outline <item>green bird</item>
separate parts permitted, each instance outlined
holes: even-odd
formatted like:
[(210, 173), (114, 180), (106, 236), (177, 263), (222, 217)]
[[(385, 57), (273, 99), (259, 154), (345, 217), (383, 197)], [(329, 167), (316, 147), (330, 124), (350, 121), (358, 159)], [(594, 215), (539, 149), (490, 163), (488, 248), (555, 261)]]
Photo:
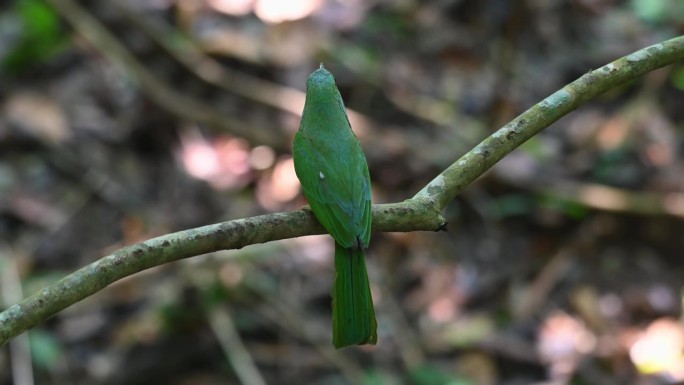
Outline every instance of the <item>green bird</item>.
[(377, 344), (377, 325), (367, 273), (363, 249), (369, 245), (371, 230), (371, 187), (369, 173), (364, 153), (352, 130), (345, 111), (345, 107), (332, 75), (321, 65), (307, 80), (306, 100), (300, 127), (294, 139), (293, 153), (295, 170), (313, 214), (335, 240), (335, 277), (332, 290), (333, 326), (333, 344), (337, 348), (358, 344)]

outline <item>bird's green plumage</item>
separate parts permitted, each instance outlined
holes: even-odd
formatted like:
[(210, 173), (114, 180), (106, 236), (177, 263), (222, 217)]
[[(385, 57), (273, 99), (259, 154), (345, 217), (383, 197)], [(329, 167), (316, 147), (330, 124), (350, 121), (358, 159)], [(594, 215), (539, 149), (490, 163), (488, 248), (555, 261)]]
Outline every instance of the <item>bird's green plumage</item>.
[(375, 317), (363, 250), (369, 244), (371, 228), (371, 193), (370, 178), (364, 153), (348, 121), (343, 102), (332, 75), (322, 67), (308, 76), (306, 102), (299, 131), (295, 137), (293, 151), (296, 172), (314, 215), (335, 240), (335, 265), (336, 275), (332, 290), (333, 302), (333, 344), (338, 348), (355, 344), (375, 344), (377, 340)]
[(335, 243), (335, 267), (336, 273), (333, 291), (333, 345), (338, 348), (355, 344), (376, 344), (377, 340), (376, 330), (377, 326), (365, 263), (365, 257), (362, 249), (351, 249), (342, 247), (339, 243)]

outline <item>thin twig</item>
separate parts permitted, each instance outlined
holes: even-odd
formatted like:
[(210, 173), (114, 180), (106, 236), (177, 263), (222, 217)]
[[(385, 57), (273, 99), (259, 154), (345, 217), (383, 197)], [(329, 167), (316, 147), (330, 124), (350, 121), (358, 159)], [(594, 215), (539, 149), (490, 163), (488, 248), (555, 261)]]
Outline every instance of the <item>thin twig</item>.
[(266, 383), (248, 351), (241, 339), (239, 334), (226, 307), (209, 309), (208, 314), (209, 323), (214, 333), (217, 337), (224, 352), (235, 372), (240, 379), (242, 384), (247, 385), (265, 385)]
[(256, 143), (267, 145), (277, 149), (285, 150), (289, 147), (284, 143), (282, 134), (275, 130), (270, 130), (252, 126), (246, 121), (237, 119), (210, 107), (198, 100), (185, 96), (163, 82), (151, 72), (139, 61), (94, 17), (76, 2), (71, 0), (48, 0), (53, 6), (75, 29), (86, 40), (114, 62), (122, 64), (126, 69), (130, 71), (148, 97), (161, 107), (181, 118), (189, 121), (200, 122), (216, 128), (225, 130)]
[(301, 339), (310, 343), (316, 348), (321, 356), (337, 367), (342, 375), (347, 378), (349, 383), (355, 384), (362, 383), (364, 379), (364, 372), (362, 367), (354, 360), (333, 347), (331, 343), (323, 344), (319, 343), (322, 330), (317, 330), (315, 325), (307, 325), (307, 320), (302, 317), (302, 311), (297, 311), (297, 305), (290, 302), (286, 299), (276, 299), (271, 296), (266, 295), (259, 287), (249, 282), (245, 282), (245, 286), (265, 300), (267, 305), (257, 310), (265, 317), (278, 324), (289, 332)]

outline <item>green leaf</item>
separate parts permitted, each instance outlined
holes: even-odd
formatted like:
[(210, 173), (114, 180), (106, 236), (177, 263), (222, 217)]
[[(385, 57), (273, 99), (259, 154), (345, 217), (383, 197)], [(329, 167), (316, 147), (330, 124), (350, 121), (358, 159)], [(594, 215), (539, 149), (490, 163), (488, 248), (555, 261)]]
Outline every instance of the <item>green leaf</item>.
[(34, 330), (29, 333), (30, 348), (33, 360), (36, 365), (37, 366), (43, 369), (49, 369), (55, 366), (58, 362), (63, 353), (62, 348), (57, 339), (51, 334), (41, 330)]
[(392, 373), (375, 369), (367, 372), (363, 380), (363, 385), (398, 385), (402, 382)]
[(410, 374), (411, 383), (417, 385), (473, 385), (473, 382), (464, 378), (455, 376), (432, 366), (426, 365), (412, 371)]
[(662, 21), (666, 13), (667, 4), (667, 0), (631, 0), (631, 7), (639, 17), (647, 21), (655, 22)]
[(53, 9), (41, 0), (20, 0), (15, 4), (14, 15), (21, 20), (21, 29), (19, 35), (5, 57), (0, 57), (0, 68), (12, 74), (19, 73), (53, 56), (61, 51), (67, 42), (66, 35), (61, 27), (59, 18)]
[(507, 194), (496, 199), (493, 203), (492, 207), (489, 207), (490, 213), (499, 219), (506, 218), (512, 216), (529, 214), (532, 211), (534, 203), (529, 195), (521, 194)]
[(570, 218), (580, 220), (586, 217), (591, 212), (585, 205), (580, 202), (573, 201), (550, 194), (545, 194), (540, 197), (542, 206), (558, 211)]
[(674, 86), (680, 90), (684, 91), (684, 67), (680, 66), (674, 69), (672, 75), (672, 82)]

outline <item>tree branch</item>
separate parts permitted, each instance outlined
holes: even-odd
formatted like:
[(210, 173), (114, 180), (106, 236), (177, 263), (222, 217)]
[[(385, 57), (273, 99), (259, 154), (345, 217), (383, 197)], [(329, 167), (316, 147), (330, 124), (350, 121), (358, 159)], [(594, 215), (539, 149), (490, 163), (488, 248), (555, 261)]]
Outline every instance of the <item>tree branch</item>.
[[(412, 198), (400, 203), (373, 205), (373, 229), (386, 232), (427, 230), (434, 231), (444, 229), (445, 222), (440, 213), (446, 204), (452, 200), (468, 185), (507, 154), (543, 129), (588, 100), (618, 85), (634, 79), (646, 73), (684, 58), (684, 37), (678, 37), (640, 50), (583, 76), (535, 105), (486, 139), (446, 169)], [(126, 247), (79, 270), (12, 306), (0, 314), (0, 346), (4, 345), (8, 340), (44, 321), (49, 317), (120, 279), (149, 268), (170, 262), (215, 251), (241, 248), (248, 245), (289, 238), (325, 233), (308, 209), (294, 212), (277, 213), (231, 221), (173, 233)]]
[(414, 197), (434, 202), (435, 207), (442, 208), (462, 192), (465, 187), (476, 179), (514, 149), (565, 115), (577, 108), (582, 104), (616, 86), (635, 79), (649, 72), (677, 61), (684, 59), (684, 35), (644, 48), (595, 70), (590, 71), (530, 108), (483, 141), (450, 166), (426, 186)]

